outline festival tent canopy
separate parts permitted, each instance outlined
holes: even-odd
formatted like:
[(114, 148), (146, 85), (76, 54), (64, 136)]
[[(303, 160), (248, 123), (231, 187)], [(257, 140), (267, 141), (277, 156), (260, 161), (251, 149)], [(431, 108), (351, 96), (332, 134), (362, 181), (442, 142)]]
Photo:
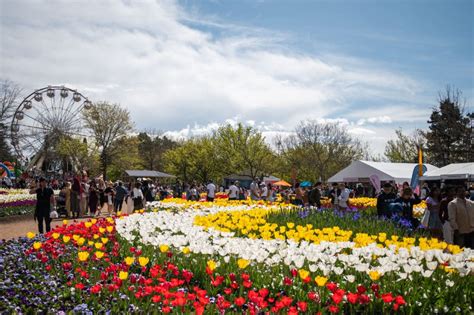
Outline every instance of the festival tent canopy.
[[(336, 182), (350, 182), (354, 183), (363, 182), (370, 182), (370, 176), (377, 175), (381, 182), (387, 182), (392, 181), (396, 183), (410, 182), (415, 167), (418, 163), (402, 163), (376, 162), (359, 160), (353, 162), (348, 166), (333, 176), (327, 181), (331, 183)], [(427, 168), (427, 172), (438, 169), (437, 167), (429, 164), (424, 164)]]
[(129, 177), (144, 178), (173, 178), (176, 176), (169, 174), (167, 174), (162, 172), (150, 170), (126, 170), (125, 172)]
[(312, 186), (312, 183), (308, 181), (304, 181), (300, 183), (300, 187), (308, 187)]
[(425, 181), (436, 180), (455, 180), (457, 179), (462, 180), (462, 179), (474, 181), (474, 161), (469, 163), (458, 163), (450, 164), (441, 168), (429, 171), (424, 174), (420, 179)]
[(273, 183), (273, 185), (278, 186), (284, 186), (291, 187), (292, 185), (287, 182), (283, 180), (280, 180), (280, 181)]

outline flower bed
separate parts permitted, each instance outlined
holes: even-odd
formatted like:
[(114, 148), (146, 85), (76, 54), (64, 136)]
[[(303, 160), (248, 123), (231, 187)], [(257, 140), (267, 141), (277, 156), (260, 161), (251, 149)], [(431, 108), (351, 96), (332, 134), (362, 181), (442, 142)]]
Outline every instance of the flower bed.
[[(179, 202), (154, 203), (151, 211), (115, 218), (100, 219), (60, 226), (43, 238), (35, 237), (0, 243), (0, 300), (7, 312), (22, 312), (47, 310), (51, 312), (106, 313), (221, 313), (326, 313), (441, 313), (470, 312), (472, 303), (474, 251), (423, 238), (416, 231), (410, 238), (367, 231), (367, 237), (330, 225), (334, 222), (344, 222), (355, 218), (334, 214), (333, 221), (319, 222), (331, 214), (326, 212), (310, 214), (303, 220), (314, 220), (312, 228), (297, 221), (291, 209), (282, 214), (279, 206), (245, 202), (219, 202), (214, 204)], [(242, 227), (256, 227), (260, 234), (252, 235), (242, 233)], [(275, 226), (271, 236), (265, 235), (265, 226)], [(285, 225), (284, 240), (274, 236)], [(233, 221), (236, 227), (223, 226), (225, 219)], [(288, 218), (296, 222), (279, 222)], [(301, 237), (295, 238), (295, 233), (301, 233)], [(357, 220), (369, 220), (365, 216)]]
[(3, 194), (0, 195), (0, 217), (8, 216), (13, 215), (17, 215), (28, 214), (33, 213), (35, 202), (36, 204), (36, 196), (28, 194), (18, 190), (12, 190), (13, 193)]

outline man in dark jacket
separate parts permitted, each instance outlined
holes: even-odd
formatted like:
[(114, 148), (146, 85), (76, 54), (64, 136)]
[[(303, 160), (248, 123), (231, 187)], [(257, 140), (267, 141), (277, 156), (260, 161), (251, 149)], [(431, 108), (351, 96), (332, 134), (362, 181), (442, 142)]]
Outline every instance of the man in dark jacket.
[(382, 191), (377, 198), (377, 214), (379, 217), (382, 216), (386, 216), (390, 217), (391, 215), (389, 212), (388, 208), (391, 203), (394, 203), (397, 198), (397, 196), (393, 191), (392, 185), (390, 183), (386, 183), (383, 185), (383, 189)]
[(309, 193), (308, 196), (308, 201), (311, 206), (316, 206), (319, 210), (321, 207), (321, 191), (320, 191), (322, 183), (321, 182), (317, 182), (313, 188)]
[(34, 215), (34, 219), (38, 221), (38, 229), (40, 234), (43, 234), (43, 221), (45, 222), (46, 228), (46, 232), (49, 232), (51, 229), (50, 225), (51, 221), (50, 216), (51, 207), (55, 204), (54, 192), (51, 188), (47, 187), (46, 180), (43, 178), (39, 178), (39, 187), (32, 186), (30, 190), (30, 194), (36, 194), (37, 199), (36, 204)]

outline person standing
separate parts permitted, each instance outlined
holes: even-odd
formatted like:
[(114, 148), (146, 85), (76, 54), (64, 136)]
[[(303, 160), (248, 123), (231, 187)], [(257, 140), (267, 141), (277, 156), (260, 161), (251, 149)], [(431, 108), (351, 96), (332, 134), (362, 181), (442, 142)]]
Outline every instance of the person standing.
[(436, 187), (429, 191), (426, 201), (427, 207), (426, 211), (429, 211), (429, 218), (427, 227), (430, 229), (432, 236), (436, 237), (441, 238), (442, 234), (442, 223), (439, 215), (440, 211), (441, 199), (442, 201), (441, 194), (441, 190)]
[(66, 181), (64, 189), (65, 203), (65, 207), (67, 214), (68, 218), (72, 217), (71, 198), (71, 183)]
[(99, 216), (104, 206), (104, 205), (107, 201), (107, 199), (105, 195), (105, 190), (107, 187), (105, 184), (104, 180), (101, 178), (100, 177), (99, 182), (97, 189), (99, 196), (99, 207), (97, 212), (97, 216)]
[(91, 183), (89, 187), (88, 205), (90, 210), (90, 215), (94, 217), (97, 216), (97, 210), (99, 202), (99, 193), (97, 188), (95, 185), (95, 183)]
[(50, 232), (51, 228), (50, 224), (51, 220), (50, 215), (51, 207), (55, 205), (54, 192), (51, 188), (47, 187), (45, 178), (39, 178), (39, 186), (37, 189), (35, 184), (30, 190), (30, 194), (36, 194), (36, 204), (34, 216), (34, 220), (38, 222), (38, 230), (40, 234), (44, 234), (43, 224), (43, 220), (46, 228), (46, 232)]
[(332, 186), (332, 188), (329, 193), (330, 194), (331, 202), (332, 206), (333, 204), (334, 209), (337, 209), (338, 207), (338, 198), (341, 192), (339, 188), (338, 190), (338, 185), (337, 183), (333, 183)]
[(239, 199), (239, 188), (237, 187), (238, 183), (236, 180), (229, 188), (229, 200), (235, 200)]
[(448, 204), (449, 220), (451, 226), (454, 232), (454, 244), (464, 247), (474, 249), (474, 202), (466, 198), (466, 191), (464, 186), (459, 186), (456, 190), (456, 197)]
[(419, 220), (413, 217), (413, 205), (421, 203), (421, 199), (419, 197), (416, 193), (413, 193), (413, 191), (409, 186), (402, 191), (402, 195), (398, 198), (397, 198), (395, 202), (400, 204), (402, 208), (402, 217), (407, 220), (409, 220), (413, 228), (417, 228), (420, 224)]
[(294, 204), (298, 206), (304, 206), (304, 199), (303, 201), (304, 196), (304, 192), (302, 188), (300, 187), (300, 183), (296, 183), (295, 186), (295, 195)]
[(111, 182), (109, 182), (104, 192), (106, 199), (106, 203), (107, 211), (109, 216), (112, 215), (114, 203), (113, 205), (114, 196), (114, 193), (113, 186)]
[(430, 194), (430, 190), (427, 182), (424, 182), (421, 189), (420, 196), (421, 199), (424, 200), (428, 198)]
[(322, 183), (321, 182), (317, 182), (313, 188), (309, 193), (308, 196), (309, 205), (317, 207), (317, 209), (320, 209), (321, 207), (321, 187)]
[(209, 202), (213, 202), (215, 198), (216, 189), (217, 189), (212, 180), (211, 179), (206, 187), (207, 193), (207, 201)]
[(397, 195), (393, 192), (393, 188), (391, 184), (386, 182), (383, 186), (383, 190), (382, 191), (377, 198), (377, 206), (376, 204), (377, 211), (377, 215), (380, 217), (384, 216), (388, 217), (392, 216), (389, 210), (389, 206), (392, 202), (393, 204), (397, 198)]
[(80, 179), (80, 174), (78, 174), (74, 177), (71, 192), (71, 207), (73, 218), (79, 218), (80, 212), (80, 200), (82, 192), (81, 180)]
[(257, 178), (255, 178), (250, 185), (250, 196), (251, 200), (260, 200), (260, 194), (258, 182)]
[(236, 181), (236, 184), (235, 184), (239, 190), (238, 197), (239, 200), (246, 200), (247, 198), (246, 189), (244, 189), (244, 188), (240, 186), (240, 182)]
[(114, 210), (116, 214), (117, 213), (120, 212), (122, 208), (123, 203), (128, 193), (126, 189), (121, 181), (119, 181), (117, 186), (115, 190)]
[(347, 210), (348, 206), (349, 196), (350, 198), (350, 192), (349, 190), (344, 183), (340, 183), (338, 187), (339, 188), (341, 192), (338, 198), (338, 205), (339, 209), (344, 211)]
[(138, 182), (136, 183), (135, 184), (133, 190), (132, 189), (131, 195), (133, 202), (133, 210), (139, 210), (143, 209), (143, 204), (144, 196), (140, 186), (142, 185)]
[(439, 214), (440, 221), (442, 222), (443, 230), (443, 237), (446, 243), (453, 244), (453, 231), (449, 222), (449, 218), (448, 205), (454, 198), (455, 194), (454, 188), (452, 187), (448, 187), (446, 191), (446, 196), (442, 199), (440, 203)]
[(262, 194), (261, 192), (261, 199), (263, 200), (267, 200), (268, 198), (269, 193), (268, 188), (263, 182), (260, 186)]

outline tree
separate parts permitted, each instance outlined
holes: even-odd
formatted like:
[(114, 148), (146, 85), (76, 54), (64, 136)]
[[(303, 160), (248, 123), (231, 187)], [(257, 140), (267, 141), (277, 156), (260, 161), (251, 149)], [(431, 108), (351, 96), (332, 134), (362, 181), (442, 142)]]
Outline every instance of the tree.
[(426, 142), (423, 131), (418, 129), (414, 131), (412, 135), (407, 135), (403, 133), (402, 129), (395, 130), (397, 138), (392, 140), (389, 140), (386, 145), (384, 154), (390, 162), (399, 163), (418, 163), (418, 148), (420, 145), (425, 148)]
[(122, 108), (117, 104), (112, 104), (105, 102), (101, 102), (96, 104), (95, 104), (89, 109), (84, 111), (85, 124), (92, 132), (95, 140), (101, 151), (100, 154), (101, 169), (105, 180), (107, 177), (107, 168), (113, 158), (116, 150), (112, 150), (112, 144), (120, 138), (126, 136), (128, 132), (132, 131), (133, 127), (128, 110)]
[(265, 143), (265, 139), (259, 131), (249, 126), (244, 126), (240, 123), (235, 127), (229, 124), (220, 127), (213, 135), (213, 140), (216, 147), (215, 150), (216, 157), (225, 175), (236, 172), (239, 173), (247, 173), (254, 178), (258, 175), (267, 174), (272, 168), (274, 154), (267, 144)]
[(126, 137), (121, 137), (114, 141), (111, 146), (109, 152), (113, 158), (111, 159), (109, 167), (107, 173), (107, 177), (112, 180), (116, 180), (123, 176), (125, 170), (130, 169), (143, 169), (143, 160), (139, 152), (139, 145), (140, 141), (137, 136), (129, 136), (131, 137), (124, 136)]
[(18, 105), (18, 100), (22, 91), (20, 87), (15, 83), (9, 80), (4, 79), (0, 83), (0, 161), (10, 160), (14, 159), (11, 154), (10, 147), (7, 142), (6, 139), (8, 135), (8, 128), (11, 122), (14, 113)]
[(57, 153), (62, 159), (64, 164), (67, 165), (71, 164), (76, 170), (80, 170), (87, 169), (92, 174), (97, 174), (98, 170), (99, 157), (96, 153), (96, 149), (85, 141), (67, 136), (62, 136), (59, 141), (57, 149)]
[(325, 181), (331, 176), (341, 169), (349, 165), (352, 161), (360, 159), (367, 155), (366, 146), (349, 134), (346, 128), (334, 123), (319, 123), (311, 120), (301, 122), (295, 130), (295, 134), (285, 138), (277, 140), (277, 147), (282, 160), (284, 164), (283, 168), (288, 176), (294, 173), (301, 179), (316, 181), (320, 180)]
[(141, 132), (138, 136), (139, 143), (138, 146), (139, 153), (143, 160), (143, 165), (146, 169), (153, 170), (164, 170), (164, 153), (167, 151), (177, 146), (176, 142), (161, 134), (156, 132)]
[(444, 94), (440, 94), (439, 100), (439, 104), (433, 111), (428, 122), (430, 129), (426, 132), (427, 146), (427, 151), (431, 157), (431, 163), (437, 166), (444, 166), (451, 163), (462, 162), (469, 162), (473, 155), (472, 134), (470, 114), (465, 115), (464, 111), (465, 105), (461, 103), (461, 99), (462, 93), (458, 90), (453, 91), (448, 85)]
[(215, 147), (213, 144), (213, 139), (207, 135), (205, 137), (193, 138), (183, 142), (173, 149), (169, 150), (164, 154), (165, 158), (165, 168), (167, 172), (174, 174), (186, 182), (194, 181), (207, 182), (211, 179), (219, 179), (222, 175), (221, 165), (216, 161)]

